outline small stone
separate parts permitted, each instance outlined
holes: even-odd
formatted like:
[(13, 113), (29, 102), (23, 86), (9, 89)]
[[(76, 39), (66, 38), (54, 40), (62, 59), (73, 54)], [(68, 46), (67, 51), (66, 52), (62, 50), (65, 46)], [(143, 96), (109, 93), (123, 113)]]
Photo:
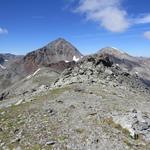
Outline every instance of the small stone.
[(20, 142), (21, 140), (21, 138), (17, 138), (15, 139), (14, 139), (10, 142), (13, 143)]
[(52, 116), (55, 115), (56, 112), (52, 109), (50, 109), (46, 111)]
[(31, 92), (32, 93), (36, 92), (37, 90), (36, 89), (32, 89)]
[(77, 92), (84, 92), (84, 89), (79, 88), (75, 88), (74, 91)]
[(111, 70), (107, 69), (105, 71), (106, 74), (110, 75), (114, 74), (113, 73)]
[(56, 100), (57, 103), (59, 103), (63, 104), (63, 101), (59, 100)]
[(72, 109), (73, 109), (77, 108), (73, 105), (70, 105), (71, 110)]
[(15, 134), (19, 133), (19, 129), (15, 129), (14, 134)]
[(18, 101), (15, 105), (17, 106), (24, 102), (25, 100), (26, 99), (22, 99)]
[(53, 145), (57, 142), (53, 141), (50, 141), (46, 142), (46, 145)]
[(89, 92), (89, 94), (93, 94), (93, 92)]
[(98, 113), (94, 112), (89, 114), (90, 116), (94, 116)]
[(134, 109), (133, 108), (132, 113), (137, 113), (137, 111), (138, 110)]

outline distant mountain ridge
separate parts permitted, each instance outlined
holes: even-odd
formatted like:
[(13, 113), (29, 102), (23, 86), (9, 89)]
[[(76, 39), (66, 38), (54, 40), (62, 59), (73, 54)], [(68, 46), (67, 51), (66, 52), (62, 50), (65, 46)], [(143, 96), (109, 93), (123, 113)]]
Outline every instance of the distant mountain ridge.
[(118, 49), (110, 47), (105, 47), (107, 48), (104, 48), (98, 51), (99, 54), (108, 54), (110, 58), (113, 63), (117, 64), (126, 71), (130, 72), (132, 74), (136, 74), (142, 78), (150, 85), (150, 58), (140, 57), (135, 57), (130, 55), (126, 53), (121, 51)]
[[(76, 63), (71, 63), (82, 59), (83, 55), (80, 53), (78, 49), (69, 42), (62, 38), (59, 38), (38, 49), (31, 52), (24, 56), (18, 56), (11, 54), (0, 54), (0, 85), (1, 83), (0, 90), (2, 87), (2, 89), (6, 88), (10, 86), (29, 75), (32, 74), (42, 67), (47, 67), (47, 68), (55, 71), (60, 73), (65, 69), (74, 65)], [(97, 52), (99, 54), (106, 54), (108, 55), (110, 60), (115, 64), (119, 65), (123, 70), (135, 75), (135, 74), (139, 76), (141, 78), (149, 85), (150, 85), (150, 58), (138, 57), (134, 57), (116, 48), (110, 47), (106, 47)]]

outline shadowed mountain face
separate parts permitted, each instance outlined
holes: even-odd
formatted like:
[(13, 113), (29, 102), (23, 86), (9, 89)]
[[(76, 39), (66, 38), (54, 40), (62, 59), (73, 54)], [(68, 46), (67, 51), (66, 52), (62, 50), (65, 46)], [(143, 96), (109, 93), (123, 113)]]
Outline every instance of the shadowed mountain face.
[(114, 48), (109, 47), (101, 49), (98, 53), (103, 54), (108, 54), (112, 62), (119, 65), (120, 67), (126, 71), (128, 71), (132, 74), (135, 74), (144, 79), (145, 82), (149, 85), (150, 85), (150, 59), (142, 57), (135, 57), (131, 56), (126, 53)]
[(1, 54), (0, 57), (0, 64), (3, 64), (5, 60)]

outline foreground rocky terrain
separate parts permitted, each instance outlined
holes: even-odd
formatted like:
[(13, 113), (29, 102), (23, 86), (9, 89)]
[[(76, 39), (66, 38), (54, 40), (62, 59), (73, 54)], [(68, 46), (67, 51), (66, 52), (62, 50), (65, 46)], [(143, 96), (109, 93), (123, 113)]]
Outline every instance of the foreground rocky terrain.
[[(0, 102), (0, 148), (3, 150), (9, 149), (20, 150), (35, 150), (39, 149), (46, 150), (54, 149), (59, 150), (110, 150), (150, 150), (150, 93), (149, 86), (136, 74), (132, 74), (111, 61), (110, 55), (100, 54), (95, 55), (87, 56), (84, 57), (76, 63), (71, 65), (61, 73), (57, 73), (53, 70), (46, 72), (47, 68), (42, 68), (37, 72), (28, 76), (19, 83), (14, 86), (14, 90), (24, 85), (25, 93), (20, 92), (17, 94), (7, 98)], [(34, 79), (38, 84), (33, 90), (29, 85), (33, 84)], [(28, 83), (26, 87), (24, 83)], [(41, 75), (44, 71), (44, 76)]]

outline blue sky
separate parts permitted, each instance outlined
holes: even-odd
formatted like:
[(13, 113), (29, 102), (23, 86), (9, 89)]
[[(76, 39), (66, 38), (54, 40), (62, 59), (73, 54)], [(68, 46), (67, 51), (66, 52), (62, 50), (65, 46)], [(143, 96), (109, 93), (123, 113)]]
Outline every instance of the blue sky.
[(94, 53), (103, 47), (110, 46), (118, 48), (130, 54), (137, 56), (145, 56), (150, 57), (150, 2), (147, 0), (78, 0), (58, 0), (60, 1), (52, 0), (0, 0), (0, 53), (4, 53), (25, 54), (30, 51), (34, 50), (43, 46), (53, 40), (57, 39), (58, 37), (62, 37), (69, 41), (73, 44), (84, 54)]

